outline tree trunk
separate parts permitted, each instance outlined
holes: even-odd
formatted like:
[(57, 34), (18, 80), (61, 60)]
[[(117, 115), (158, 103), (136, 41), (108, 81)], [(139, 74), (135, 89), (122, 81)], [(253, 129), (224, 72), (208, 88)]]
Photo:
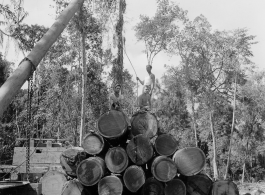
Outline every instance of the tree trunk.
[(210, 117), (211, 131), (212, 135), (213, 147), (213, 160), (212, 164), (213, 163), (214, 179), (217, 180), (219, 176), (218, 175), (217, 161), (216, 156), (216, 145), (215, 134), (214, 129), (213, 114), (211, 110), (210, 113)]
[[(116, 81), (118, 83), (122, 86), (123, 82), (122, 74), (123, 72), (123, 32), (122, 34), (123, 28), (123, 22), (124, 24), (123, 15), (124, 11), (125, 7), (124, 8), (125, 0), (120, 0), (119, 3), (119, 18), (118, 22), (116, 26), (116, 31), (118, 38), (118, 51), (117, 66)], [(123, 91), (123, 88), (122, 89)]]
[(244, 160), (243, 169), (242, 167), (243, 170), (241, 184), (245, 183), (244, 182), (245, 172), (245, 166), (246, 164)]
[(0, 90), (0, 118), (2, 118), (3, 113), (15, 96), (19, 90), (25, 82), (30, 76), (32, 71), (32, 62), (36, 68), (39, 63), (53, 44), (55, 42), (76, 12), (81, 6), (85, 0), (72, 0), (70, 3), (60, 15), (56, 21), (53, 25), (37, 43), (33, 49), (26, 58), (30, 59), (23, 61), (20, 65), (1, 87)]
[(243, 184), (244, 183), (245, 171), (246, 162), (248, 150), (248, 138), (247, 141), (247, 147), (246, 145), (247, 148), (246, 149), (244, 161), (243, 168), (242, 179), (241, 183)]
[(233, 134), (235, 122), (235, 118), (236, 104), (236, 99), (237, 83), (237, 76), (236, 74), (235, 83), (234, 95), (233, 110), (232, 126), (231, 128), (230, 143), (229, 147), (228, 156), (227, 164), (225, 173), (224, 178), (226, 181), (227, 177), (230, 164), (230, 159), (232, 147), (233, 139)]
[[(87, 74), (87, 67), (86, 60), (85, 43), (85, 33), (84, 29), (81, 30), (82, 36), (82, 73), (83, 71), (82, 78), (82, 95), (81, 112), (81, 116), (80, 133), (80, 140), (79, 144), (81, 145), (83, 138), (85, 126), (85, 119), (86, 113), (85, 115), (86, 109), (86, 92)], [(80, 12), (80, 16), (81, 18), (83, 17), (82, 8), (81, 8)], [(85, 25), (83, 24), (82, 24), (83, 26)]]
[(194, 105), (194, 99), (192, 94), (191, 98), (192, 108), (192, 124), (193, 126), (195, 139), (196, 147), (198, 147), (197, 133), (196, 122), (195, 112)]

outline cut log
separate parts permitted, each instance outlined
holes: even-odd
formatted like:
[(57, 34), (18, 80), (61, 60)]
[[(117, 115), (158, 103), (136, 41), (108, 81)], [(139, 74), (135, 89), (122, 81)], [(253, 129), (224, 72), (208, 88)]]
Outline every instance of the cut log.
[(65, 175), (62, 173), (58, 171), (48, 171), (48, 172), (44, 174), (45, 175), (41, 178), (40, 182), (42, 186), (42, 194), (45, 195), (61, 195), (62, 190), (64, 185), (67, 180)]
[(120, 173), (124, 171), (127, 168), (128, 164), (128, 157), (126, 151), (121, 147), (113, 147), (115, 148), (110, 148), (105, 156), (105, 162), (108, 169), (113, 173)]
[(157, 137), (155, 141), (155, 148), (156, 152), (160, 155), (167, 156), (169, 156), (175, 153), (177, 149), (178, 145), (178, 143), (177, 141), (172, 135), (168, 134), (162, 134)]
[(86, 188), (84, 188), (84, 187), (79, 181), (75, 179), (76, 180), (71, 180), (66, 182), (63, 187), (61, 195), (85, 195), (83, 194), (88, 195), (93, 195), (94, 193), (90, 191)]
[(123, 191), (123, 185), (121, 181), (118, 177), (113, 175), (114, 176), (107, 176), (101, 179), (98, 184), (98, 194), (101, 195), (121, 195)]
[(105, 172), (105, 163), (103, 159), (99, 157), (91, 157), (87, 159), (86, 159), (81, 162), (77, 168), (77, 177), (78, 179), (83, 185), (88, 186), (92, 186), (98, 183), (100, 179), (104, 176)]
[(98, 129), (100, 134), (104, 137), (110, 139), (116, 139), (126, 134), (127, 129), (127, 125), (125, 117), (123, 113), (119, 111), (113, 110), (112, 110), (107, 113), (104, 114), (98, 119), (97, 124)]
[(186, 187), (188, 195), (208, 195), (210, 191), (212, 185), (212, 181), (207, 175), (201, 174), (196, 175), (187, 177)]
[(235, 183), (231, 181), (227, 181), (221, 180), (219, 181), (217, 181), (213, 183), (211, 193), (209, 194), (214, 195), (239, 195), (239, 191)]
[(153, 156), (153, 148), (149, 139), (145, 136), (141, 134), (134, 137), (130, 140), (126, 148), (126, 151), (129, 157), (132, 161), (134, 163), (137, 165), (142, 165), (148, 162)]
[(92, 133), (88, 133), (84, 138), (82, 142), (82, 146), (87, 153), (93, 155), (99, 154), (102, 151), (104, 147), (104, 140), (102, 136), (97, 133), (91, 132)]
[(60, 156), (60, 163), (63, 169), (66, 173), (68, 175), (72, 177), (76, 177), (76, 170), (79, 163), (83, 160), (87, 158), (88, 158), (88, 154), (85, 152), (83, 148), (79, 147), (72, 147), (74, 148), (70, 148), (62, 152), (62, 153)]
[(164, 187), (162, 183), (156, 179), (152, 177), (150, 178), (148, 178), (143, 186), (142, 191), (142, 195), (163, 195), (164, 193)]
[(132, 119), (131, 123), (132, 127), (132, 134), (135, 136), (141, 134), (145, 135), (150, 138), (154, 137), (157, 133), (158, 129), (158, 122), (155, 116), (152, 114), (148, 112), (144, 112), (146, 113), (139, 113), (135, 115)]
[(130, 192), (137, 192), (142, 186), (145, 182), (145, 174), (142, 168), (138, 166), (134, 165), (133, 165), (129, 167), (125, 170), (123, 177), (123, 180), (125, 185)]
[(175, 153), (173, 156), (173, 159), (177, 166), (178, 171), (183, 175), (188, 176), (190, 176), (198, 174), (204, 167), (206, 162), (206, 158), (204, 152), (200, 149), (196, 147), (187, 147), (189, 148), (184, 148), (177, 151)]
[(171, 159), (165, 156), (159, 156), (154, 159), (154, 160), (151, 167), (151, 171), (154, 177), (158, 180), (163, 182), (167, 182), (173, 179), (177, 174), (177, 168), (175, 162)]
[(165, 195), (186, 195), (186, 188), (184, 183), (179, 179), (174, 179), (170, 181), (166, 184), (165, 191)]

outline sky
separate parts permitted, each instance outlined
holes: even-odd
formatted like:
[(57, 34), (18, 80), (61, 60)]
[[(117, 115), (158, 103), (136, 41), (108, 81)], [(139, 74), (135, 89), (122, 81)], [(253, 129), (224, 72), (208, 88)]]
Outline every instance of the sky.
[[(257, 43), (259, 44), (253, 45), (252, 49), (254, 56), (252, 60), (260, 69), (265, 70), (265, 57), (264, 53), (265, 49), (265, 27), (264, 23), (265, 15), (265, 0), (254, 0), (256, 1), (247, 0), (174, 0), (181, 8), (188, 11), (188, 16), (190, 20), (193, 20), (196, 16), (203, 15), (207, 18), (211, 25), (213, 30), (232, 30), (240, 28), (244, 28), (248, 29), (250, 35), (255, 35)], [(147, 60), (146, 56), (143, 52), (144, 48), (144, 44), (136, 40), (134, 26), (140, 21), (139, 18), (140, 15), (154, 16), (156, 9), (156, 0), (126, 0), (127, 3), (125, 16), (124, 33), (126, 39), (126, 43), (125, 47), (128, 55), (136, 71), (137, 76), (142, 79), (145, 77), (146, 73), (145, 67), (147, 64)], [(24, 0), (24, 8), (30, 15), (23, 21), (28, 24), (37, 24), (49, 27), (55, 22), (55, 12), (53, 0)], [(164, 64), (176, 66), (179, 64), (179, 57), (175, 56), (171, 57), (164, 53), (160, 53), (154, 58), (152, 71), (159, 80), (165, 72)], [(124, 56), (124, 66), (132, 75), (136, 76), (130, 63), (125, 54)], [(9, 58), (17, 63), (24, 57), (18, 58), (19, 57), (9, 55)], [(10, 0), (0, 0), (5, 4)]]

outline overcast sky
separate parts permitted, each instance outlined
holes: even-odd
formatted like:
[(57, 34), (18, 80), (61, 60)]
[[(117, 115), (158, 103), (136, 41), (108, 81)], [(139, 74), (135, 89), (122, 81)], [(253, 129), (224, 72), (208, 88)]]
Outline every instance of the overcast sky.
[[(248, 28), (250, 35), (257, 35), (256, 39), (259, 43), (253, 46), (252, 49), (254, 56), (252, 60), (259, 68), (264, 69), (265, 67), (265, 53), (264, 55), (265, 47), (265, 27), (264, 23), (265, 15), (265, 0), (209, 0), (174, 0), (183, 9), (188, 11), (188, 16), (190, 20), (201, 14), (205, 16), (211, 24), (213, 29), (224, 30), (231, 30), (239, 28)], [(146, 73), (145, 68), (147, 61), (145, 54), (143, 53), (144, 47), (143, 43), (137, 42), (133, 28), (139, 21), (139, 14), (153, 16), (156, 10), (156, 0), (126, 0), (127, 3), (125, 19), (125, 23), (126, 51), (134, 66), (139, 77), (143, 79)], [(43, 25), (47, 27), (51, 26), (55, 20), (54, 5), (53, 0), (24, 0), (24, 7), (29, 13), (28, 17), (25, 20), (26, 23)], [(153, 67), (153, 71), (158, 79), (161, 77), (165, 71), (164, 64), (173, 65), (178, 65), (178, 57), (170, 57), (163, 53), (162, 53), (154, 58)], [(133, 69), (125, 55), (124, 58), (124, 66), (134, 75)], [(2, 2), (6, 3), (10, 0), (2, 0)], [(19, 62), (21, 58), (16, 61)]]

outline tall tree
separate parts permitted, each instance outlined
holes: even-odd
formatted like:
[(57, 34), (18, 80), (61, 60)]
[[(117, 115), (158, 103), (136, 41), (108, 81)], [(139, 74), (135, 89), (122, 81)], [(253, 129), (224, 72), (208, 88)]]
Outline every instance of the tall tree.
[(179, 141), (180, 147), (194, 146), (194, 139), (190, 135), (190, 117), (187, 106), (186, 102), (185, 93), (185, 89), (183, 83), (183, 75), (181, 71), (178, 67), (167, 67), (167, 70), (165, 74), (162, 78), (161, 86), (157, 81), (157, 86), (156, 97), (157, 97), (154, 101), (155, 106), (157, 110), (156, 113), (158, 117), (161, 131), (165, 133), (170, 133), (175, 136), (178, 141)]
[(10, 4), (4, 5), (5, 4), (0, 4), (0, 12), (3, 17), (4, 21), (0, 21), (0, 25), (3, 29), (0, 29), (0, 44), (3, 45), (3, 38), (5, 35), (7, 39), (5, 51), (5, 55), (6, 55), (9, 49), (9, 47), (11, 40), (14, 44), (16, 50), (20, 49), (23, 53), (25, 51), (21, 50), (22, 46), (20, 41), (19, 41), (17, 36), (15, 36), (17, 29), (19, 29), (21, 24), (26, 16), (29, 14), (24, 10), (23, 5), (24, 1), (22, 0), (12, 0), (14, 1), (10, 1)]
[(124, 44), (123, 29), (123, 25), (124, 21), (123, 16), (125, 12), (126, 8), (126, 1), (124, 0), (119, 0), (119, 17), (116, 26), (116, 34), (118, 38), (118, 53), (117, 58), (114, 64), (113, 63), (113, 68), (115, 75), (114, 80), (115, 78), (114, 82), (117, 83), (121, 84), (122, 87), (123, 85), (123, 76), (122, 78), (123, 70), (123, 53), (124, 47), (123, 49)]
[(154, 57), (163, 50), (167, 50), (168, 43), (178, 34), (179, 28), (176, 23), (183, 25), (187, 20), (186, 16), (186, 12), (177, 5), (171, 1), (167, 0), (162, 0), (164, 1), (159, 1), (155, 16), (151, 18), (147, 16), (141, 15), (140, 18), (140, 22), (135, 26), (136, 36), (139, 41), (143, 41), (145, 45), (145, 51), (147, 58), (148, 65), (152, 65)]
[(183, 67), (183, 72), (185, 73), (187, 85), (193, 87), (199, 96), (199, 103), (206, 106), (210, 128), (212, 136), (214, 178), (218, 178), (216, 146), (215, 129), (216, 123), (214, 111), (220, 100), (230, 101), (232, 92), (231, 88), (233, 81), (231, 75), (231, 71), (233, 72), (237, 69), (239, 62), (245, 66), (251, 66), (252, 64), (248, 58), (252, 56), (250, 49), (254, 36), (247, 35), (246, 30), (241, 29), (231, 32), (224, 32), (218, 31), (212, 32), (210, 24), (204, 16), (199, 16), (191, 22), (186, 23), (184, 28), (170, 45), (170, 51), (181, 56)]

